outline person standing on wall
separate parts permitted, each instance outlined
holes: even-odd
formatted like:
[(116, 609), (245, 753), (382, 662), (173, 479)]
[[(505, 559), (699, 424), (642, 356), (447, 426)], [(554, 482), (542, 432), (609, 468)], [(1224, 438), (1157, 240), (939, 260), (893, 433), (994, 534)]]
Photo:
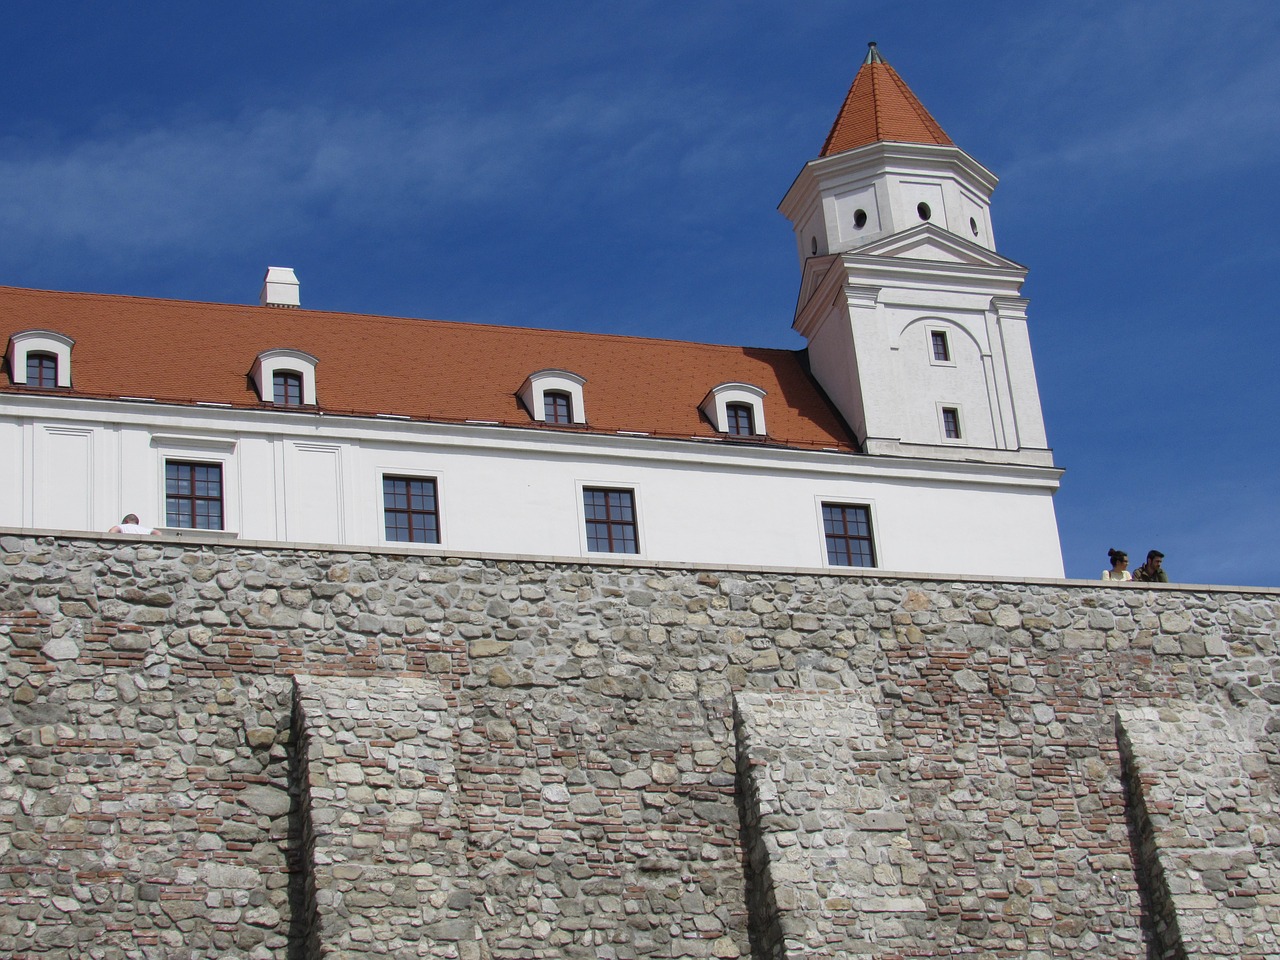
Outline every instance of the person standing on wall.
[(132, 513), (125, 516), (120, 523), (110, 528), (107, 532), (143, 536), (159, 535), (159, 531), (141, 524), (138, 516)]
[(1132, 580), (1134, 576), (1127, 570), (1129, 560), (1126, 552), (1112, 548), (1108, 552), (1108, 556), (1111, 562), (1111, 568), (1103, 571), (1101, 579), (1105, 581), (1119, 581), (1123, 582)]
[(1138, 582), (1152, 582), (1169, 583), (1167, 572), (1161, 566), (1165, 554), (1153, 549), (1148, 552), (1145, 563), (1133, 572), (1133, 579)]

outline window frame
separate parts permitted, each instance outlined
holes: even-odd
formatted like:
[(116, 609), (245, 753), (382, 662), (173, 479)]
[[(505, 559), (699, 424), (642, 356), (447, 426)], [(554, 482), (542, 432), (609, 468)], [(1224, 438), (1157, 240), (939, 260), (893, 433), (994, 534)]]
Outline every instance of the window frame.
[[(883, 569), (883, 557), (876, 538), (878, 524), (874, 500), (858, 501), (818, 496), (815, 500), (822, 565), (830, 569), (849, 570)], [(842, 563), (834, 562), (831, 557), (831, 536), (827, 530), (827, 509), (852, 510), (865, 511), (866, 536), (837, 535), (846, 542), (853, 541), (866, 544), (869, 552), (870, 564)], [(845, 521), (845, 530), (849, 526)]]
[(958, 407), (950, 406), (940, 406), (943, 440), (963, 440), (963, 434)]
[[(236, 524), (243, 522), (240, 509), (238, 458), (238, 440), (231, 437), (203, 436), (158, 433), (151, 436), (150, 444), (156, 458), (152, 476), (158, 480), (158, 487), (153, 487), (150, 492), (157, 516), (167, 518), (166, 475), (165, 464), (169, 461), (185, 461), (222, 465), (223, 521), (222, 536), (232, 538), (238, 537)], [(176, 528), (212, 535), (218, 532), (197, 528)], [(116, 511), (123, 511), (124, 505)]]
[[(227, 507), (225, 469), (225, 463), (219, 460), (197, 460), (172, 458), (165, 456), (164, 461), (164, 506), (165, 528), (176, 530), (211, 531), (221, 532), (226, 530)], [(203, 495), (196, 492), (197, 486), (196, 468), (212, 468), (217, 470), (217, 496)], [(191, 467), (190, 476), (191, 493), (170, 493), (170, 467)], [(170, 510), (170, 502), (176, 498), (190, 503), (191, 526), (172, 522), (173, 516)], [(218, 526), (200, 526), (198, 522), (198, 504), (216, 502), (218, 506)]]
[[(599, 482), (579, 481), (576, 485), (580, 540), (583, 555), (595, 557), (612, 557), (639, 558), (644, 556), (643, 551), (647, 538), (641, 524), (640, 493), (638, 485), (605, 481)], [(599, 520), (588, 517), (587, 496), (594, 493), (617, 494), (627, 494), (630, 498), (631, 520), (613, 519)], [(592, 523), (604, 523), (609, 525), (609, 545), (614, 546), (613, 528), (630, 526), (635, 550), (602, 550), (591, 547), (592, 539), (588, 525)]]
[[(59, 365), (57, 355), (46, 351), (31, 350), (26, 353), (26, 386), (40, 389), (56, 389), (58, 385), (58, 371)], [(32, 369), (33, 363), (37, 365), (35, 376), (36, 382), (32, 383)], [(46, 360), (51, 369), (47, 371), (50, 375), (46, 383), (45, 368)]]
[[(926, 330), (926, 342), (925, 346), (930, 366), (956, 367), (955, 351), (951, 330), (939, 325), (927, 325)], [(946, 358), (937, 358), (936, 353), (936, 343), (939, 336), (946, 352)]]
[[(750, 404), (734, 401), (725, 404), (726, 422), (726, 432), (729, 436), (748, 437), (756, 435), (754, 409)], [(745, 418), (745, 423), (741, 421)]]
[[(419, 546), (441, 546), (443, 539), (441, 514), (440, 481), (439, 476), (408, 473), (385, 470), (380, 473), (381, 499), (381, 528), (384, 543), (394, 545)], [(415, 510), (412, 506), (412, 491), (406, 490), (408, 505), (402, 510), (396, 507), (394, 511), (388, 508), (388, 497), (387, 483), (402, 482), (407, 485), (421, 483), (430, 485), (433, 506), (431, 510)], [(434, 524), (435, 540), (393, 539), (390, 534), (388, 519), (392, 512), (405, 514), (408, 521), (408, 528), (411, 534), (413, 530), (413, 518), (418, 515), (430, 516)]]
[(543, 393), (543, 422), (552, 425), (572, 425), (574, 421), (573, 412), (574, 408), (572, 394), (566, 391), (557, 389), (545, 389)]
[(277, 407), (302, 407), (302, 374), (296, 370), (276, 370), (271, 376), (271, 402)]
[(952, 362), (951, 351), (946, 330), (929, 330), (933, 362), (946, 363)]
[[(280, 368), (274, 371), (272, 375), (273, 391), (273, 404), (277, 406), (292, 407), (303, 406), (302, 400), (304, 393), (304, 376), (297, 371)], [(295, 396), (291, 397), (292, 392)]]
[[(936, 409), (939, 437), (942, 443), (954, 445), (963, 445), (967, 443), (965, 422), (961, 404), (949, 401), (937, 401)], [(947, 427), (947, 413), (953, 413), (956, 422), (957, 436), (948, 436)]]

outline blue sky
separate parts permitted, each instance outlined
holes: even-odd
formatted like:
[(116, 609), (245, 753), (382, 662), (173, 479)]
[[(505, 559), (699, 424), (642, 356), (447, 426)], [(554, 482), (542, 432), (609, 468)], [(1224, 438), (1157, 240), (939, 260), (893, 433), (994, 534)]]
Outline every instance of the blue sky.
[(803, 164), (815, 156), (872, 38), (956, 143), (1001, 177), (992, 210), (999, 252), (1030, 267), (1031, 331), (1050, 441), (1066, 474), (1056, 502), (1068, 576), (1097, 577), (1112, 545), (1139, 557), (1156, 545), (1177, 581), (1280, 586), (1277, 496), (1279, 378), (1271, 368), (1280, 256), (1275, 178), (1280, 152), (1280, 5), (1271, 0), (1049, 3), (935, 2), (469, 2), (6, 3), (0, 143), (0, 284), (253, 303), (267, 263), (296, 267), (306, 307), (794, 348), (804, 343), (790, 328), (799, 275), (790, 228), (775, 207)]

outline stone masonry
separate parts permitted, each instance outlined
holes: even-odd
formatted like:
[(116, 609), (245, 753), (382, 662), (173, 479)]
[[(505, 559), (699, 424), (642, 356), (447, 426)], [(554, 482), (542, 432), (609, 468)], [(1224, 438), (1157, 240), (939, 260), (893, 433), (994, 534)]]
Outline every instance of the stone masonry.
[(410, 957), (472, 958), (1095, 957), (1269, 957), (1277, 950), (1277, 785), (1280, 774), (1280, 591), (948, 580), (812, 571), (721, 570), (343, 551), (224, 541), (55, 537), (0, 530), (0, 955), (17, 958)]
[(1176, 701), (1157, 707), (1123, 708), (1116, 712), (1121, 748), (1143, 835), (1138, 868), (1148, 875), (1160, 957), (1172, 958), (1279, 957), (1280, 951), (1280, 809), (1268, 761), (1247, 730), (1223, 713)]
[(815, 956), (837, 957), (884, 951), (890, 943), (929, 938), (925, 859), (911, 846), (902, 787), (893, 774), (893, 753), (884, 737), (873, 705), (859, 695), (741, 693), (736, 697), (739, 713), (739, 770), (744, 779), (745, 845), (750, 873), (766, 896), (755, 912), (763, 929), (759, 952), (768, 957)]
[(457, 944), (473, 946), (477, 936), (470, 917), (472, 899), (453, 759), (453, 730), (438, 686), (431, 679), (313, 677), (295, 677), (298, 757), (306, 762), (305, 776), (299, 777), (305, 820), (304, 840), (310, 880), (306, 892), (310, 951), (322, 946), (341, 955), (404, 955), (425, 949), (426, 956), (447, 956)]

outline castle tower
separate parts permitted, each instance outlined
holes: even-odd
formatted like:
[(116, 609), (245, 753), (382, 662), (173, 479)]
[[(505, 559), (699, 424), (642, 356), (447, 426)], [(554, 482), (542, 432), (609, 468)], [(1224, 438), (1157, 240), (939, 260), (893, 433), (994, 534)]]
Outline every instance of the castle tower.
[(857, 435), (866, 453), (1051, 467), (1027, 329), (1026, 302), (1020, 295), (1027, 269), (996, 253), (989, 204), (998, 178), (954, 144), (872, 43), (818, 157), (806, 164), (779, 206), (794, 226), (803, 275), (793, 327), (807, 339), (810, 369)]

